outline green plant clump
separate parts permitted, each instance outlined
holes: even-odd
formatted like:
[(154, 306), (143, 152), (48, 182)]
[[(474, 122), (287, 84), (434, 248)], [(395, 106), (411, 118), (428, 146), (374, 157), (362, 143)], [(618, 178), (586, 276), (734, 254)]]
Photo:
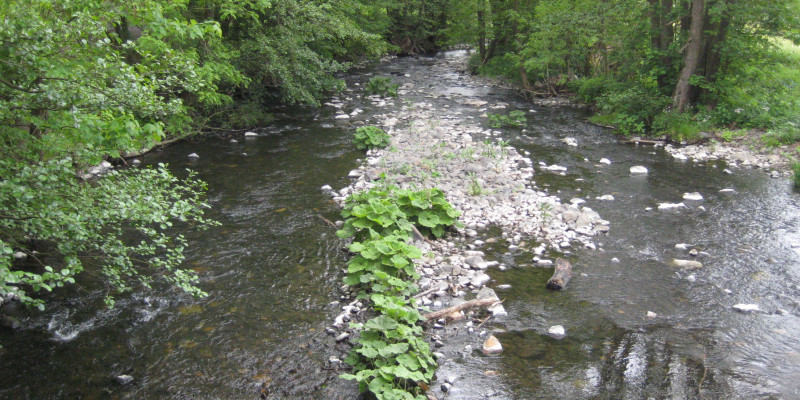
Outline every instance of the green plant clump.
[(377, 148), (384, 148), (389, 146), (391, 138), (386, 132), (379, 128), (374, 126), (364, 126), (357, 128), (357, 129), (354, 135), (354, 142), (357, 149), (362, 150)]
[(793, 178), (793, 182), (795, 187), (800, 187), (800, 162), (795, 162), (792, 164)]
[(367, 95), (378, 95), (382, 97), (398, 97), (398, 91), (399, 85), (393, 84), (391, 78), (385, 77), (372, 77), (366, 87), (366, 91)]
[(352, 328), (361, 330), (355, 346), (344, 361), (353, 367), (352, 373), (342, 374), (342, 378), (357, 381), (361, 392), (369, 391), (378, 399), (397, 399), (426, 400), (424, 392), (433, 377), (437, 365), (429, 346), (423, 338), (423, 328), (418, 324), (424, 320), (417, 307), (417, 300), (410, 297), (419, 290), (413, 282), (419, 278), (412, 260), (422, 256), (420, 249), (409, 243), (414, 224), (418, 230), (438, 237), (444, 234), (445, 228), (457, 224), (456, 219), (460, 213), (444, 200), (444, 195), (440, 189), (413, 191), (390, 186), (357, 193), (350, 196), (342, 213), (346, 221), (338, 236), (355, 238), (349, 249), (355, 255), (348, 263), (347, 276), (343, 282), (359, 289), (358, 298), (369, 299), (373, 307), (380, 315), (362, 324), (351, 324)]
[(515, 110), (506, 115), (494, 114), (488, 114), (489, 121), (491, 128), (515, 127), (519, 127), (523, 125), (526, 121), (525, 111)]

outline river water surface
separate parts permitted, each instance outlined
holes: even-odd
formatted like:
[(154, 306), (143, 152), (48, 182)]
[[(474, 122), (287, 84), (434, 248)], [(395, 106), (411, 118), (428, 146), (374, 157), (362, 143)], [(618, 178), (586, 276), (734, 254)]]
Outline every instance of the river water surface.
[[(487, 357), (475, 351), (446, 359), (441, 373), (457, 377), (449, 399), (691, 399), (697, 398), (800, 399), (800, 249), (800, 200), (788, 181), (768, 178), (761, 170), (734, 169), (726, 175), (724, 162), (702, 164), (676, 161), (659, 148), (619, 145), (609, 132), (586, 123), (586, 112), (564, 107), (537, 107), (510, 91), (470, 80), (452, 67), (463, 64), (465, 52), (448, 52), (432, 58), (394, 60), (347, 77), (353, 99), (345, 109), (364, 108), (363, 119), (401, 107), (403, 102), (429, 102), (444, 114), (486, 127), (485, 110), (463, 105), (465, 98), (508, 103), (510, 108), (528, 112), (526, 127), (504, 130), (501, 137), (537, 162), (567, 166), (566, 175), (536, 170), (537, 185), (567, 202), (579, 197), (611, 223), (608, 235), (595, 238), (599, 250), (574, 249), (568, 256), (577, 274), (563, 293), (543, 290), (552, 270), (533, 266), (529, 251), (507, 255), (502, 244), (483, 249), (489, 258), (511, 265), (506, 271), (492, 270), (490, 287), (510, 283), (511, 289), (497, 290), (510, 316), (484, 326), (498, 337), (506, 350), (499, 356)], [(120, 297), (113, 311), (102, 308), (103, 291), (87, 281), (82, 288), (54, 294), (46, 312), (6, 309), (21, 319), (22, 330), (0, 329), (0, 399), (145, 399), (349, 399), (357, 397), (354, 384), (337, 379), (327, 360), (346, 350), (324, 331), (338, 310), (341, 271), (347, 259), (342, 243), (318, 215), (335, 220), (339, 210), (319, 188), (326, 183), (337, 189), (347, 185), (347, 172), (357, 166), (360, 155), (350, 143), (352, 127), (333, 124), (333, 108), (316, 110), (286, 109), (287, 118), (258, 130), (259, 138), (212, 138), (179, 144), (146, 156), (145, 163), (167, 162), (178, 172), (191, 167), (209, 184), (210, 215), (223, 225), (206, 232), (188, 233), (187, 265), (199, 273), (208, 298), (192, 299), (171, 288), (141, 290)], [(415, 85), (390, 106), (379, 108), (360, 98), (359, 86), (375, 75), (392, 76), (397, 83)], [(677, 243), (686, 243), (700, 251), (701, 271), (682, 271), (668, 264), (673, 258), (692, 259)], [(706, 200), (676, 212), (657, 211), (659, 202), (679, 202), (684, 192), (700, 192)], [(730, 307), (738, 303), (756, 303), (765, 313), (741, 314)], [(558, 323), (566, 328), (567, 336), (559, 340), (547, 336), (547, 328)], [(134, 382), (122, 387), (111, 380), (120, 373), (134, 376)], [(479, 348), (482, 340), (475, 336), (452, 344)], [(632, 177), (630, 166), (645, 165), (651, 173)], [(577, 148), (562, 144), (565, 136), (577, 139)], [(194, 151), (201, 157), (193, 162), (185, 156)], [(613, 202), (594, 199), (610, 193)], [(613, 162), (608, 166), (597, 163), (605, 157)]]

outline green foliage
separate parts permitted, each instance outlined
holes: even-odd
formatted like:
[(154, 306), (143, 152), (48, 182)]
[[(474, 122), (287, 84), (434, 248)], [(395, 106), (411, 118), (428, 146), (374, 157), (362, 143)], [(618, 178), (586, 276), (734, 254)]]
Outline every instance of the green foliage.
[(506, 115), (496, 114), (491, 113), (487, 114), (489, 120), (490, 126), (494, 128), (513, 127), (520, 127), (527, 121), (526, 116), (524, 111), (515, 110), (510, 112)]
[(365, 91), (367, 95), (378, 95), (382, 97), (398, 97), (398, 90), (399, 86), (392, 83), (392, 79), (387, 77), (372, 77), (366, 87)]
[(617, 90), (607, 92), (597, 101), (600, 112), (611, 116), (611, 124), (617, 126), (622, 134), (628, 135), (635, 134), (644, 134), (650, 129), (656, 116), (664, 112), (670, 102), (670, 98), (653, 91), (637, 85), (623, 88), (618, 86)]
[[(183, 3), (147, 0), (97, 2), (85, 0), (63, 1), (25, 0), (0, 3), (0, 178), (0, 294), (16, 291), (24, 303), (44, 307), (40, 299), (33, 298), (33, 293), (73, 283), (83, 270), (104, 278), (108, 287), (107, 303), (112, 306), (114, 293), (132, 289), (134, 283), (149, 285), (158, 277), (194, 295), (202, 295), (193, 273), (179, 268), (186, 243), (183, 237), (171, 231), (172, 224), (203, 227), (212, 223), (202, 218), (204, 185), (192, 174), (180, 181), (164, 167), (113, 172), (94, 183), (78, 178), (82, 171), (106, 158), (153, 145), (169, 135), (182, 134), (189, 127), (191, 105), (220, 105), (229, 99), (217, 91), (218, 82), (237, 78), (204, 59), (198, 47), (221, 37), (220, 25), (213, 21), (199, 22), (183, 17)], [(30, 256), (31, 263), (16, 263), (10, 251), (22, 251)], [(136, 26), (138, 34), (132, 36), (130, 28)]]
[(674, 139), (680, 141), (691, 141), (698, 140), (700, 132), (709, 128), (709, 124), (698, 121), (696, 117), (688, 113), (666, 112), (656, 116), (652, 126), (653, 131), (661, 134), (665, 134)]
[(411, 224), (418, 226), (418, 230), (424, 234), (432, 234), (436, 237), (443, 236), (447, 227), (456, 224), (460, 213), (451, 206), (446, 200), (443, 192), (438, 189), (428, 189), (416, 191), (389, 186), (383, 188), (374, 188), (368, 191), (359, 192), (350, 196), (342, 213), (346, 219), (343, 228), (336, 233), (341, 237), (348, 237), (355, 236), (358, 241), (372, 236), (371, 230), (380, 235), (403, 234), (409, 237), (412, 231)]
[(438, 237), (444, 234), (445, 228), (454, 225), (459, 214), (444, 198), (443, 191), (436, 189), (413, 191), (389, 186), (352, 194), (342, 214), (346, 220), (342, 229), (336, 233), (341, 237), (356, 237), (349, 249), (354, 255), (348, 263), (348, 272), (344, 283), (361, 288), (359, 297), (368, 298), (379, 315), (363, 324), (351, 324), (353, 328), (361, 329), (360, 335), (345, 362), (353, 366), (353, 374), (342, 374), (341, 378), (358, 381), (360, 391), (369, 391), (378, 399), (425, 399), (422, 387), (430, 383), (437, 366), (429, 346), (423, 338), (423, 329), (417, 324), (424, 320), (411, 296), (419, 290), (412, 282), (419, 278), (413, 259), (422, 257), (421, 251), (409, 243), (413, 223), (420, 232), (428, 232)]
[[(179, 268), (186, 242), (182, 235), (171, 233), (173, 225), (199, 224), (201, 228), (214, 224), (202, 217), (202, 210), (209, 206), (201, 200), (206, 185), (197, 179), (194, 173), (182, 180), (176, 178), (164, 167), (113, 171), (94, 184), (87, 184), (75, 176), (71, 156), (31, 165), (21, 165), (10, 160), (0, 160), (0, 174), (8, 178), (0, 182), (0, 227), (0, 242), (3, 252), (0, 262), (0, 295), (10, 292), (18, 292), (23, 302), (42, 306), (41, 300), (32, 298), (26, 287), (35, 293), (43, 289), (48, 291), (74, 281), (74, 277), (89, 266), (99, 269), (114, 293), (132, 289), (131, 281), (149, 286), (157, 276), (193, 295), (206, 295), (194, 285), (197, 279), (195, 273)], [(52, 248), (45, 257), (33, 257), (37, 265), (32, 268), (17, 268), (8, 249), (24, 249), (29, 255), (37, 247)], [(107, 303), (113, 306), (112, 291), (107, 296)]]
[(354, 142), (357, 149), (362, 150), (377, 148), (386, 148), (391, 142), (391, 138), (385, 131), (375, 126), (363, 126), (356, 129), (354, 136)]
[(795, 187), (800, 187), (800, 162), (793, 162), (791, 168), (792, 168), (793, 176), (793, 182)]

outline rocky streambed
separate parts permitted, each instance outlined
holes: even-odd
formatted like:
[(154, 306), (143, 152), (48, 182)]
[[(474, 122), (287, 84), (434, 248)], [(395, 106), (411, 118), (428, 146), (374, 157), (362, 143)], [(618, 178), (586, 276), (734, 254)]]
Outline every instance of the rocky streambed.
[[(342, 207), (349, 194), (383, 184), (390, 184), (405, 188), (440, 188), (454, 207), (463, 213), (459, 219), (463, 226), (439, 240), (415, 242), (425, 256), (415, 262), (419, 273), (420, 303), (433, 311), (457, 305), (471, 299), (499, 298), (491, 286), (490, 270), (505, 270), (510, 267), (505, 261), (521, 253), (530, 254), (532, 263), (544, 267), (553, 265), (552, 255), (570, 255), (574, 249), (598, 250), (594, 237), (609, 232), (609, 223), (579, 198), (565, 204), (536, 185), (535, 176), (538, 170), (562, 173), (568, 168), (532, 160), (528, 152), (521, 153), (501, 139), (499, 131), (483, 127), (484, 121), (445, 104), (441, 109), (431, 101), (407, 102), (390, 112), (373, 114), (367, 121), (356, 120), (356, 125), (368, 124), (382, 127), (391, 137), (391, 145), (385, 149), (368, 151), (362, 165), (348, 173), (352, 184), (335, 190), (328, 185), (322, 188)], [(444, 331), (459, 332), (464, 340), (473, 342), (473, 348), (489, 354), (497, 354), (503, 347), (484, 325), (489, 318), (505, 318), (508, 314), (501, 303), (484, 310), (475, 310), (453, 314), (433, 322), (430, 338), (440, 364), (447, 364), (448, 353), (453, 353), (455, 345), (448, 345)], [(352, 294), (344, 287), (346, 304), (329, 330), (340, 342), (350, 337), (345, 322), (363, 311), (361, 302), (349, 301)], [(501, 102), (494, 103), (457, 96), (447, 96), (457, 106), (478, 112), (506, 110), (508, 104)], [(442, 372), (432, 392), (441, 394), (451, 389), (457, 378)], [(425, 97), (428, 93), (407, 82), (401, 89), (401, 96)], [(376, 109), (394, 106), (397, 100), (372, 96), (369, 100)], [(362, 114), (356, 109), (348, 113), (340, 111), (336, 120), (348, 122)], [(352, 108), (347, 99), (335, 98), (328, 105), (341, 110)], [(337, 365), (343, 355), (333, 355), (330, 360)]]

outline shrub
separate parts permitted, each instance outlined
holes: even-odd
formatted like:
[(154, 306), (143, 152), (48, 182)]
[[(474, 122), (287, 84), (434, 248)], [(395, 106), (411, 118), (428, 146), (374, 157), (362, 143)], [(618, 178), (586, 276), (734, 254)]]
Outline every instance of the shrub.
[(519, 110), (513, 110), (508, 115), (492, 114), (487, 114), (489, 120), (490, 126), (494, 128), (511, 127), (519, 127), (523, 125), (527, 120), (524, 112)]
[(663, 112), (670, 103), (670, 98), (638, 85), (625, 88), (616, 88), (599, 97), (597, 105), (602, 113), (614, 116), (612, 124), (617, 126), (624, 135), (643, 134), (650, 129), (656, 116)]
[(665, 112), (656, 116), (653, 122), (652, 128), (654, 132), (667, 135), (676, 140), (697, 140), (699, 137), (699, 133), (707, 127), (708, 123), (698, 122), (690, 113)]
[(399, 85), (393, 84), (391, 78), (385, 77), (373, 77), (368, 83), (365, 91), (369, 95), (378, 95), (384, 97), (398, 97), (398, 91)]
[(364, 126), (357, 128), (357, 129), (354, 135), (354, 142), (357, 149), (362, 150), (377, 148), (386, 148), (390, 143), (390, 137), (386, 132), (379, 128), (374, 126)]

